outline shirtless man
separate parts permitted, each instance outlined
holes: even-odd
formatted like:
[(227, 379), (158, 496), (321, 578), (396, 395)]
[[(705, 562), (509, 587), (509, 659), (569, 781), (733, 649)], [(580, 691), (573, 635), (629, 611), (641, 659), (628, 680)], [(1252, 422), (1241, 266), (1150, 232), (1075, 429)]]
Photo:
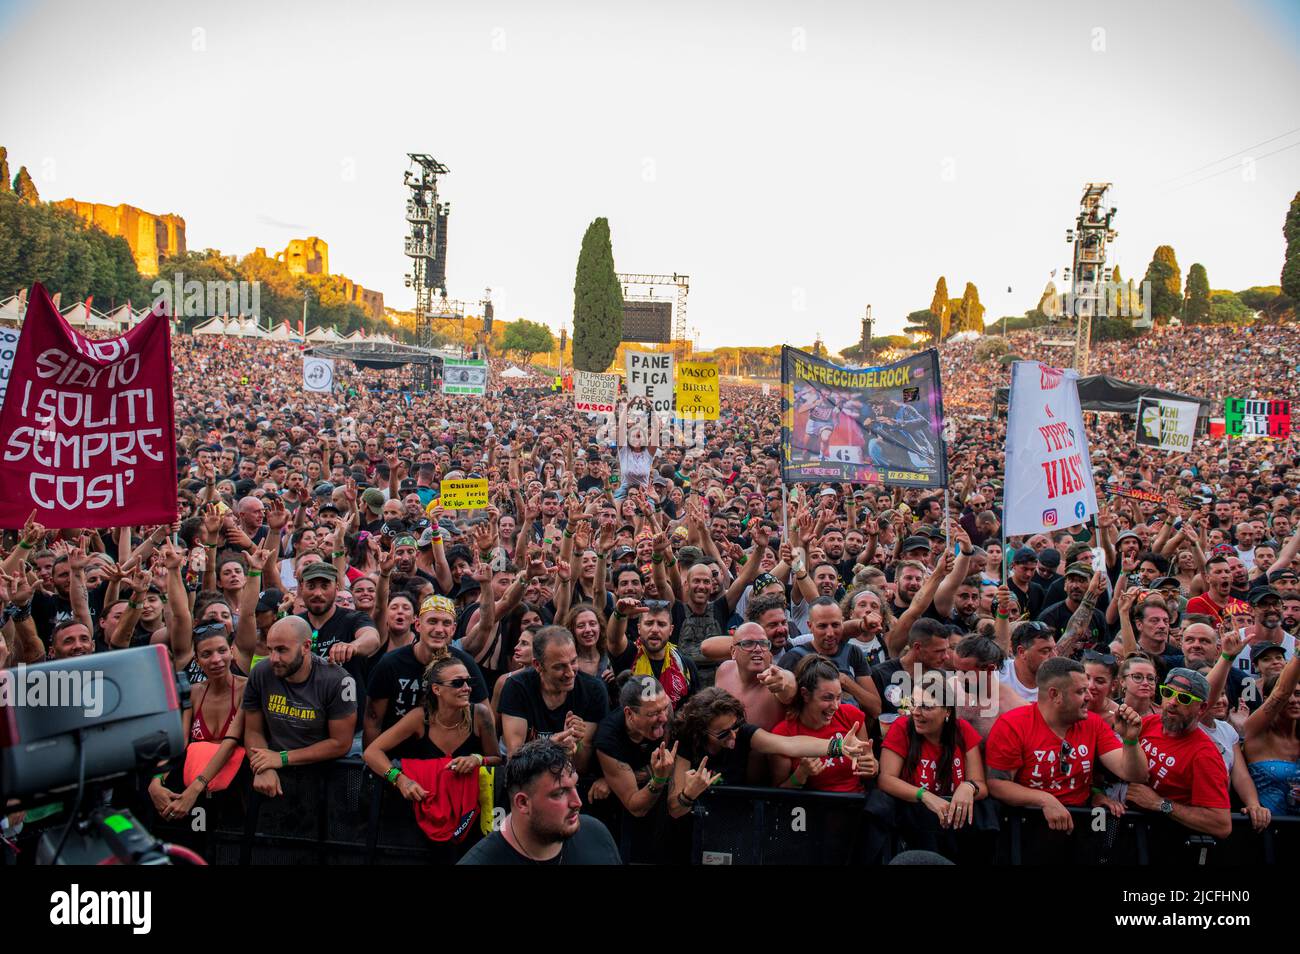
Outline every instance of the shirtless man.
[(785, 717), (784, 708), (758, 677), (772, 665), (771, 645), (762, 626), (754, 622), (747, 622), (738, 627), (732, 637), (731, 657), (720, 665), (715, 678), (715, 686), (724, 689), (742, 702), (746, 711), (746, 721), (769, 731)]

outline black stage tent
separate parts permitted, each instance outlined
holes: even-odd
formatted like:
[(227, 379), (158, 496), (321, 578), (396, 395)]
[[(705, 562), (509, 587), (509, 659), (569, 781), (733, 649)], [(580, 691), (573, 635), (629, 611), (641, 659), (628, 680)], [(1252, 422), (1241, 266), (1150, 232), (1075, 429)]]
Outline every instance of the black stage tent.
[[(1136, 414), (1139, 397), (1194, 403), (1199, 405), (1198, 419), (1208, 419), (1213, 404), (1210, 400), (1124, 381), (1108, 375), (1094, 375), (1080, 378), (1077, 383), (1082, 411)], [(997, 388), (995, 399), (995, 408), (1000, 409), (1007, 405), (1009, 388)]]
[(339, 342), (323, 344), (309, 348), (306, 353), (318, 357), (353, 361), (359, 366), (369, 368), (387, 368), (410, 364), (419, 365), (432, 365), (441, 376), (442, 355), (419, 347), (397, 343), (359, 341), (355, 342)]

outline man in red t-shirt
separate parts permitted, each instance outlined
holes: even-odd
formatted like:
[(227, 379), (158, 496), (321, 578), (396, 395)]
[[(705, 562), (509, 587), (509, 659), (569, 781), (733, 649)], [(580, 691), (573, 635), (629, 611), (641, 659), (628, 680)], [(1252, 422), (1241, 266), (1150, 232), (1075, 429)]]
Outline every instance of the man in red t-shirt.
[(1140, 745), (1149, 769), (1149, 784), (1130, 784), (1126, 800), (1144, 810), (1158, 812), (1188, 828), (1220, 838), (1227, 838), (1232, 828), (1228, 790), (1228, 776), (1225, 764), (1210, 736), (1200, 730), (1200, 719), (1206, 708), (1210, 692), (1209, 683), (1204, 676), (1190, 669), (1173, 668), (1159, 689), (1163, 701), (1160, 712), (1149, 715), (1142, 722)]
[(1241, 615), (1250, 615), (1251, 607), (1231, 596), (1232, 578), (1231, 566), (1225, 556), (1217, 554), (1207, 560), (1204, 572), (1207, 588), (1205, 592), (1189, 600), (1185, 612), (1187, 614), (1202, 614), (1211, 617), (1217, 626), (1226, 616)]
[(1090, 801), (1095, 762), (1099, 759), (1110, 772), (1129, 782), (1145, 782), (1148, 776), (1146, 760), (1137, 745), (1142, 726), (1139, 714), (1121, 704), (1116, 721), (1122, 733), (1123, 744), (1102, 718), (1088, 709), (1089, 697), (1084, 665), (1071, 659), (1057, 656), (1046, 660), (1038, 670), (1039, 699), (1033, 704), (1013, 709), (999, 717), (985, 743), (990, 794), (1008, 805), (1041, 808), (1051, 830), (1066, 832), (1074, 830), (1068, 807), (1083, 807)]

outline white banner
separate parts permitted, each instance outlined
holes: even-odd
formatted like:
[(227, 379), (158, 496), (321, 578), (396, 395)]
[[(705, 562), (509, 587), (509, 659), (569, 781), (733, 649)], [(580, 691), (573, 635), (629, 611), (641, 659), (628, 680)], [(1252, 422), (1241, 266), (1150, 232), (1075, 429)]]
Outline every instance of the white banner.
[(1199, 412), (1199, 405), (1189, 402), (1171, 401), (1142, 397), (1138, 403), (1136, 444), (1155, 447), (1161, 449), (1185, 453), (1191, 450)]
[(1077, 388), (1078, 373), (1072, 369), (1054, 369), (1036, 362), (1015, 362), (1013, 366), (1009, 398), (1004, 491), (1004, 533), (1008, 536), (1050, 531), (1081, 524), (1098, 511), (1089, 450)]
[[(0, 409), (3, 406), (14, 362), (20, 335), (19, 329), (0, 329)], [(669, 389), (671, 395), (671, 383)]]
[(595, 373), (576, 370), (574, 374), (574, 389), (575, 407), (576, 411), (599, 413), (614, 413), (618, 394), (618, 375)]
[(318, 393), (331, 393), (334, 381), (335, 362), (331, 359), (303, 356), (303, 386), (306, 391)]
[(628, 400), (639, 397), (645, 398), (653, 408), (654, 413), (671, 418), (674, 408), (674, 357), (671, 353), (655, 352), (637, 352), (629, 351), (625, 353)]

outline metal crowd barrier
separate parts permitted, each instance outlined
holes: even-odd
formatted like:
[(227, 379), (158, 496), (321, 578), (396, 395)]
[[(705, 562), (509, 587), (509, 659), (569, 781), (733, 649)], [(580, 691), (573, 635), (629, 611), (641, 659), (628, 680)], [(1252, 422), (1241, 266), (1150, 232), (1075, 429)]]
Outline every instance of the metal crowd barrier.
[[(199, 803), (207, 810), (205, 831), (151, 821), (151, 831), (200, 851), (213, 864), (424, 864), (431, 860), (431, 844), (416, 824), (410, 804), (366, 768), (358, 756), (282, 773), (284, 795), (270, 800), (231, 791)], [(980, 861), (987, 864), (1079, 863), (1108, 865), (1185, 864), (1220, 866), (1283, 864), (1300, 860), (1300, 817), (1276, 817), (1264, 833), (1255, 833), (1247, 816), (1234, 814), (1232, 836), (1221, 840), (1202, 836), (1157, 816), (1130, 808), (1122, 817), (1098, 816), (1091, 808), (1071, 809), (1075, 831), (1068, 838), (1048, 830), (1042, 813), (995, 804), (998, 827)], [(696, 805), (690, 839), (691, 864), (836, 865), (859, 863), (862, 842), (876, 821), (867, 811), (864, 795), (741, 786), (712, 788)], [(650, 862), (654, 844), (614, 831), (627, 863)], [(910, 847), (897, 832), (889, 834), (884, 860)], [(1058, 853), (1045, 859), (1047, 846)]]

